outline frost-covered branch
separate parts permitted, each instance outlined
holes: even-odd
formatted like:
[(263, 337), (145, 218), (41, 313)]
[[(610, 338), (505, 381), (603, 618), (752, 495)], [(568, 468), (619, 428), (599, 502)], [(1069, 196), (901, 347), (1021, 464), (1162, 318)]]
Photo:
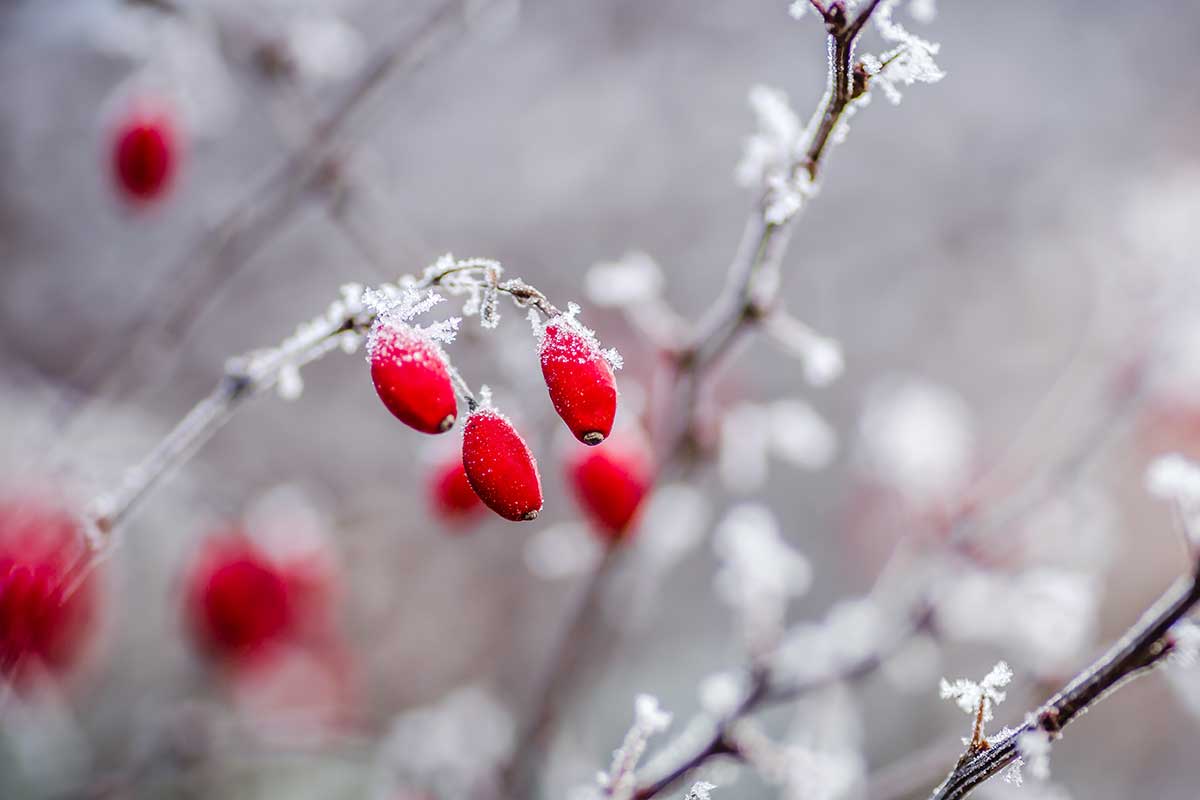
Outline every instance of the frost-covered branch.
[[(506, 294), (518, 308), (530, 308), (549, 318), (561, 313), (541, 291), (519, 279), (502, 280), (503, 269), (497, 261), (475, 258), (456, 260), (447, 253), (418, 278), (403, 276), (399, 281), (369, 290), (358, 284), (343, 285), (340, 296), (322, 314), (305, 323), (276, 347), (255, 350), (227, 361), (224, 373), (213, 390), (187, 413), (143, 460), (126, 471), (117, 488), (94, 500), (87, 519), (92, 551), (102, 550), (110, 535), (159, 481), (194, 454), (247, 399), (276, 388), (284, 399), (295, 399), (303, 389), (300, 369), (334, 350), (355, 353), (388, 302), (408, 294), (415, 297), (412, 314), (423, 313), (442, 297), (431, 290), (440, 290), (450, 295), (467, 296), (462, 310), (467, 316), (478, 315), (484, 327), (494, 327), (498, 321), (497, 297)], [(451, 363), (446, 365), (456, 393), (469, 409), (476, 407), (475, 395)]]
[(1177, 581), (1111, 649), (1080, 674), (1046, 703), (1029, 714), (1024, 724), (1002, 734), (996, 740), (970, 746), (944, 781), (931, 795), (931, 800), (960, 800), (979, 785), (1007, 768), (1022, 757), (1021, 742), (1033, 739), (1030, 734), (1049, 740), (1057, 739), (1068, 724), (1125, 683), (1159, 664), (1176, 649), (1176, 640), (1171, 629), (1200, 603), (1200, 560), (1193, 562), (1191, 574)]

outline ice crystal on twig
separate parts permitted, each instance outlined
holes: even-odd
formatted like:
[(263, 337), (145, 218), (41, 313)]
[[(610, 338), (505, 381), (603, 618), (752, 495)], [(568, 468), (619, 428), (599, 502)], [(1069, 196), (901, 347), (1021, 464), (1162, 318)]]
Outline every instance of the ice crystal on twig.
[(710, 783), (706, 781), (697, 781), (692, 786), (684, 800), (711, 800), (711, 790), (716, 788), (715, 784)]
[(643, 693), (635, 698), (635, 720), (620, 746), (614, 753), (609, 772), (598, 775), (597, 780), (605, 795), (616, 800), (629, 800), (633, 795), (635, 784), (635, 771), (651, 736), (665, 731), (670, 724), (673, 715), (661, 709), (656, 698)]
[(903, 96), (897, 86), (908, 86), (918, 82), (933, 83), (941, 80), (945, 74), (934, 59), (940, 49), (940, 44), (927, 41), (910, 33), (901, 25), (893, 20), (892, 13), (898, 0), (884, 0), (872, 17), (882, 39), (896, 45), (878, 57), (866, 56), (862, 61), (873, 83), (879, 84), (891, 103), (899, 103)]

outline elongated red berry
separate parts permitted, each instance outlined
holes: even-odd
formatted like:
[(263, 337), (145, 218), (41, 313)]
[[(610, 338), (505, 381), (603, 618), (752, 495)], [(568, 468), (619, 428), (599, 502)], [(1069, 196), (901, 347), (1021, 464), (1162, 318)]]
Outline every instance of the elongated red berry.
[(612, 367), (601, 352), (593, 337), (565, 318), (561, 317), (550, 321), (545, 328), (540, 347), (542, 371), (554, 408), (578, 440), (589, 445), (597, 445), (610, 435), (616, 412), (617, 389)]
[(445, 432), (453, 426), (457, 411), (456, 400), (445, 358), (438, 344), (408, 325), (384, 323), (378, 325), (373, 332), (369, 355), (372, 379), (379, 397), (391, 413), (407, 425), (423, 433), (435, 434)]
[(472, 413), (466, 421), (463, 434), (463, 465), (469, 484), (486, 506), (510, 521), (524, 521), (536, 519), (543, 503), (540, 480), (536, 463), (527, 445), (506, 418), (491, 408), (482, 408)]
[(139, 202), (148, 202), (160, 198), (169, 187), (176, 170), (179, 153), (178, 137), (171, 119), (165, 112), (143, 108), (131, 113), (121, 122), (116, 131), (112, 154), (114, 176), (118, 186), (129, 199)]
[(653, 483), (654, 467), (648, 447), (639, 435), (624, 433), (616, 436), (601, 448), (582, 449), (576, 447), (566, 463), (567, 479), (585, 515), (593, 522), (598, 533), (612, 541), (622, 540), (632, 528), (642, 504)]
[(435, 466), (431, 474), (429, 485), (430, 500), (433, 511), (445, 521), (455, 523), (465, 521), (484, 509), (479, 497), (469, 483), (463, 463), (461, 455), (456, 453), (453, 457)]
[(95, 628), (97, 593), (92, 577), (79, 581), (71, 571), (82, 554), (81, 540), (76, 521), (66, 512), (37, 502), (17, 499), (0, 502), (0, 675), (18, 679), (29, 674), (29, 669), (38, 667), (61, 673), (77, 664)]
[(187, 583), (187, 616), (191, 634), (200, 649), (219, 660), (236, 661), (255, 656), (292, 639), (298, 627), (293, 591), (283, 571), (241, 533), (235, 532), (216, 537), (206, 542), (193, 565)]

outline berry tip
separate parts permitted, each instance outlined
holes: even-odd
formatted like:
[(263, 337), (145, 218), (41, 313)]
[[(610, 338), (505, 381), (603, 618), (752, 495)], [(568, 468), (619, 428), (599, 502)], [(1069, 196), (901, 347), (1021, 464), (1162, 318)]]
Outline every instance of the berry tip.
[(439, 425), (439, 432), (446, 432), (452, 428), (456, 419), (455, 415), (450, 414), (443, 419)]
[(604, 434), (599, 431), (590, 431), (582, 435), (581, 441), (587, 445), (592, 446), (598, 445), (603, 442), (605, 438)]

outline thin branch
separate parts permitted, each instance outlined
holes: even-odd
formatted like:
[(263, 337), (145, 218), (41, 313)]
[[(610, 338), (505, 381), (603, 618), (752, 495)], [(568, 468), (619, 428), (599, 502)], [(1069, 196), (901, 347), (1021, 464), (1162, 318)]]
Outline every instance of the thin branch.
[(931, 794), (931, 800), (958, 800), (965, 797), (979, 785), (1006, 768), (1019, 757), (1018, 740), (1022, 734), (1041, 731), (1052, 738), (1058, 738), (1068, 724), (1125, 683), (1161, 663), (1175, 646), (1169, 630), (1200, 602), (1200, 562), (1196, 562), (1190, 575), (1177, 581), (1110, 650), (1075, 678), (1056, 695), (1029, 715), (1027, 722), (1001, 739), (993, 740), (987, 749), (967, 750), (943, 783)]
[[(147, 355), (140, 349), (150, 344), (163, 349), (181, 340), (207, 306), (195, 298), (210, 298), (256, 254), (297, 210), (311, 189), (320, 187), (330, 169), (336, 169), (338, 157), (333, 144), (357, 111), (393, 73), (417, 70), (450, 39), (470, 25), (460, 2), (455, 0), (443, 5), (414, 30), (408, 30), (383, 47), (361, 72), (333, 108), (313, 130), (304, 146), (292, 153), (224, 216), (214, 229), (209, 230), (159, 275), (142, 305), (145, 311), (134, 317), (111, 341), (119, 343), (108, 350), (93, 351), (75, 370), (75, 380), (92, 389), (118, 380), (118, 362), (137, 366)], [(124, 382), (130, 382), (127, 375), (119, 377)]]

